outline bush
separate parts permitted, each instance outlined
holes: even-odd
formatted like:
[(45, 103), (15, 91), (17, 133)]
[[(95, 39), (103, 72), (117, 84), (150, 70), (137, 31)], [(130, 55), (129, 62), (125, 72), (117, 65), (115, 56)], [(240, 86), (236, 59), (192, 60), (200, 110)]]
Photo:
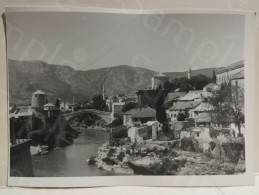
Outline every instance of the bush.
[(199, 145), (197, 141), (190, 138), (183, 138), (181, 141), (180, 145), (180, 149), (187, 151), (198, 152), (202, 152), (202, 149), (199, 148)]
[(126, 126), (121, 125), (121, 126), (118, 127), (113, 129), (113, 133), (111, 134), (113, 134), (113, 138), (124, 138), (128, 137), (128, 130)]
[(121, 115), (120, 117), (115, 119), (109, 126), (112, 127), (118, 127), (122, 125), (123, 125), (123, 118)]
[(236, 142), (229, 142), (227, 143), (223, 143), (222, 146), (224, 150), (226, 155), (231, 161), (231, 162), (236, 163), (238, 162), (241, 157), (242, 159), (242, 154), (244, 151), (244, 143)]

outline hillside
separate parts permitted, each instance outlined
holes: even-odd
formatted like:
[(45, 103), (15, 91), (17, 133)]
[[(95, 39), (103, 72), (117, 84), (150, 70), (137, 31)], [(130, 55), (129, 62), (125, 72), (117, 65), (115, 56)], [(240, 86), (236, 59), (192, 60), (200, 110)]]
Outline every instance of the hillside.
[[(40, 89), (46, 92), (48, 96), (48, 100), (52, 102), (58, 97), (71, 102), (74, 96), (75, 101), (81, 100), (92, 96), (98, 93), (102, 93), (102, 86), (105, 82), (105, 92), (106, 96), (114, 95), (120, 93), (133, 93), (148, 86), (151, 86), (151, 79), (153, 75), (157, 74), (157, 72), (148, 69), (123, 65), (113, 67), (96, 69), (85, 71), (78, 71), (68, 66), (48, 64), (41, 61), (24, 61), (8, 60), (9, 70), (9, 87), (10, 103), (23, 104), (30, 104), (31, 94), (38, 89)], [(200, 74), (204, 74), (211, 77), (214, 69), (210, 68), (193, 71), (193, 75)], [(177, 77), (186, 76), (188, 72), (168, 72), (167, 75), (172, 79)]]
[(9, 60), (9, 83), (10, 103), (23, 104), (30, 104), (31, 95), (36, 89), (41, 89), (47, 93), (49, 101), (53, 101), (58, 97), (71, 101), (72, 101), (74, 95), (76, 101), (90, 97), (98, 93), (102, 93), (102, 84), (105, 80), (105, 94), (108, 96), (120, 93), (131, 93), (151, 85), (151, 78), (156, 72), (147, 69), (123, 65), (109, 68), (104, 68), (85, 71), (78, 71), (68, 66), (54, 65), (47, 64), (41, 61), (21, 61)]

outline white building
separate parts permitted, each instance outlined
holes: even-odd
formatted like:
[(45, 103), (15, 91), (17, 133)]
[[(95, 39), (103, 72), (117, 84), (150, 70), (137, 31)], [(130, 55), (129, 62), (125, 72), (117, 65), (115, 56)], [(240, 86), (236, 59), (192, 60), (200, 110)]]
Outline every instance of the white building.
[(44, 110), (51, 110), (55, 109), (55, 105), (51, 103), (48, 103), (44, 105)]
[(60, 109), (61, 111), (70, 112), (74, 111), (74, 109), (75, 105), (71, 103), (64, 101), (63, 100), (60, 104)]
[(228, 66), (223, 68), (218, 71), (217, 71), (216, 75), (217, 79), (217, 84), (220, 85), (223, 83), (227, 83), (228, 84), (232, 78), (233, 77), (241, 71), (245, 70), (244, 69), (244, 61), (242, 60), (237, 62), (236, 62)]
[(111, 112), (113, 117), (116, 118), (116, 115), (122, 115), (122, 109), (125, 104), (125, 102), (113, 102), (111, 106), (112, 106), (112, 108)]

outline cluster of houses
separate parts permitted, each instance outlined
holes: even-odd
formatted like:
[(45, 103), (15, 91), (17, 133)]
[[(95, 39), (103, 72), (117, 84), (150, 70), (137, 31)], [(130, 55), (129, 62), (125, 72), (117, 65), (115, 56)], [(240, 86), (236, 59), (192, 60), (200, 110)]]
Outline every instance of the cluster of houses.
[(109, 96), (106, 100), (104, 93), (103, 96), (106, 102), (107, 108), (108, 106), (108, 111), (111, 112), (111, 116), (114, 118), (119, 115), (122, 115), (122, 109), (125, 104), (131, 102), (137, 103), (138, 101), (138, 97), (137, 95), (133, 93), (134, 94), (118, 94), (114, 96)]
[[(212, 105), (211, 101), (215, 96), (223, 84), (231, 84), (232, 89), (231, 94), (236, 97), (241, 105), (244, 97), (240, 92), (244, 90), (244, 61), (239, 61), (221, 69), (216, 73), (217, 82), (208, 84), (201, 90), (190, 90), (188, 93), (175, 91), (167, 93), (164, 103), (166, 110), (167, 120), (169, 127), (175, 131), (175, 137), (178, 138), (189, 136), (203, 137), (207, 137), (210, 128), (211, 129), (218, 130), (225, 133), (227, 129), (232, 136), (236, 136), (239, 132), (237, 125), (232, 120), (227, 124), (219, 124), (217, 120), (215, 107)], [(143, 106), (145, 107), (132, 109), (124, 113), (123, 114), (123, 123), (129, 130), (129, 136), (134, 142), (138, 136), (138, 131), (142, 131), (150, 124), (157, 127), (157, 131), (161, 131), (162, 124), (159, 123), (156, 119), (156, 110), (151, 108), (148, 106)], [(152, 86), (161, 86), (163, 91), (164, 84), (163, 82), (168, 80), (165, 75), (160, 74), (152, 79)], [(241, 127), (241, 133), (244, 134), (244, 124)], [(191, 76), (191, 72), (189, 68), (188, 77), (189, 79)], [(146, 94), (149, 92), (154, 93), (154, 89), (150, 89)], [(235, 90), (235, 86), (239, 88), (239, 92)], [(139, 97), (140, 101), (144, 97)], [(142, 91), (138, 94), (144, 94)]]
[(58, 106), (53, 103), (47, 102), (47, 97), (46, 93), (41, 90), (37, 90), (32, 94), (31, 103), (30, 105), (26, 106), (19, 106), (15, 107), (11, 106), (9, 108), (9, 118), (14, 117), (16, 118), (30, 116), (33, 114), (33, 110), (41, 110), (45, 112), (49, 111), (49, 113), (51, 112), (60, 111), (65, 113), (67, 112), (71, 112), (74, 110), (75, 106), (75, 104), (64, 100), (59, 99), (59, 106)]

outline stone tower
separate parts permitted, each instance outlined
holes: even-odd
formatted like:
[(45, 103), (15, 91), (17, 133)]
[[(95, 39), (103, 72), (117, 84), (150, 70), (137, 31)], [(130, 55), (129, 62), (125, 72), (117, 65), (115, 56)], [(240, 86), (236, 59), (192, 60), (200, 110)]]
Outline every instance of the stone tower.
[(31, 104), (31, 108), (37, 110), (43, 110), (44, 106), (46, 103), (46, 93), (42, 92), (44, 91), (38, 90), (32, 94)]
[(160, 87), (163, 89), (165, 89), (165, 83), (169, 81), (169, 77), (161, 73), (156, 75), (152, 78), (152, 89), (158, 89)]

